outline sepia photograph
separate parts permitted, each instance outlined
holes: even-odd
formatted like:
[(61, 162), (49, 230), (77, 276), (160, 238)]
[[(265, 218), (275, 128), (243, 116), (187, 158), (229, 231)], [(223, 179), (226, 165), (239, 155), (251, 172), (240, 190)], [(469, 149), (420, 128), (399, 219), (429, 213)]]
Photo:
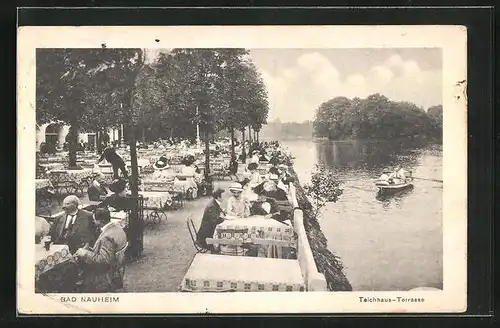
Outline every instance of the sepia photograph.
[[(350, 34), (342, 33), (342, 27), (330, 27), (333, 34), (345, 37), (330, 44), (328, 31), (308, 43), (307, 35), (317, 27), (303, 27), (305, 38), (295, 39), (287, 28), (184, 27), (184, 38), (174, 27), (152, 28), (147, 41), (139, 41), (144, 27), (124, 41), (119, 29), (98, 27), (76, 30), (70, 27), (25, 29), (19, 36), (29, 61), (23, 61), (19, 51), (20, 81), (19, 110), (20, 152), (29, 164), (20, 169), (19, 184), (24, 184), (29, 207), (24, 203), (17, 220), (24, 228), (17, 249), (34, 249), (34, 254), (18, 259), (19, 288), (25, 297), (23, 307), (34, 313), (102, 313), (107, 305), (109, 313), (129, 312), (156, 313), (248, 311), (262, 314), (265, 305), (282, 299), (292, 305), (285, 310), (319, 312), (436, 311), (465, 310), (466, 206), (466, 101), (460, 98), (466, 88), (465, 31), (451, 26), (427, 40), (417, 27), (385, 27), (394, 33), (393, 45), (378, 45), (385, 32), (367, 27), (351, 27)], [(345, 36), (371, 32), (379, 38), (351, 41)], [(207, 28), (207, 41), (195, 42), (191, 36)], [(224, 301), (237, 304), (211, 307), (207, 304)], [(179, 38), (163, 42), (163, 37), (174, 35)], [(277, 35), (287, 36), (279, 44)], [(451, 59), (458, 48), (462, 54)], [(58, 38), (57, 29), (66, 29)]]

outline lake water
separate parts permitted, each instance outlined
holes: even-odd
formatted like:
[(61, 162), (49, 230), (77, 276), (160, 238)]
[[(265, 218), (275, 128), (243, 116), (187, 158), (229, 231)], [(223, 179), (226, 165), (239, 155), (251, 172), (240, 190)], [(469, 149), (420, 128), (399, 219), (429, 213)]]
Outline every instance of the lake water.
[[(294, 167), (303, 185), (310, 180), (310, 176), (316, 164), (323, 164), (333, 169), (343, 183), (343, 193), (337, 203), (331, 203), (327, 205), (320, 219), (322, 230), (327, 238), (329, 249), (340, 257), (345, 267), (345, 273), (354, 290), (381, 291), (407, 290), (421, 286), (442, 288), (442, 243), (442, 202), (443, 186), (441, 182), (432, 180), (442, 180), (442, 147), (438, 145), (417, 146), (383, 142), (344, 141), (340, 142), (304, 140), (282, 141), (295, 158)], [(379, 176), (383, 168), (398, 164), (414, 173), (414, 188), (401, 194), (382, 199), (378, 196), (373, 180)]]

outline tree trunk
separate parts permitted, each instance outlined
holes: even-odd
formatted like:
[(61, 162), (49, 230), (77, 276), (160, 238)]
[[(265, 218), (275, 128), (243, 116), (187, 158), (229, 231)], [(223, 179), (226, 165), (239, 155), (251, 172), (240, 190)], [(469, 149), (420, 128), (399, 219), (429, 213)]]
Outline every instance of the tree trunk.
[(146, 142), (145, 135), (145, 129), (143, 126), (142, 131), (142, 142), (145, 143)]
[(256, 139), (258, 143), (259, 141), (259, 131), (257, 131), (256, 134)]
[(101, 155), (102, 152), (101, 151), (102, 149), (100, 145), (101, 145), (100, 138), (100, 133), (98, 128), (95, 129), (96, 141), (96, 146), (95, 144), (97, 154), (100, 155)]
[(235, 155), (235, 151), (234, 136), (235, 132), (234, 134), (234, 128), (231, 128), (231, 157), (231, 161), (236, 157)]
[[(131, 167), (130, 188), (133, 200), (135, 201), (135, 206), (132, 207), (131, 216), (129, 226), (129, 233), (130, 247), (129, 256), (132, 258), (137, 258), (141, 256), (143, 251), (143, 227), (142, 216), (140, 213), (138, 198), (138, 167), (137, 162), (136, 139), (135, 133), (130, 133), (130, 137), (129, 141), (131, 161)], [(133, 130), (132, 126), (129, 130)]]
[(245, 130), (244, 127), (241, 131), (242, 135), (242, 163), (245, 164), (246, 162), (246, 157), (245, 140)]
[(77, 119), (73, 120), (75, 121), (72, 121), (68, 132), (69, 138), (68, 142), (69, 160), (69, 169), (73, 169), (77, 168), (76, 163), (77, 159), (77, 155), (76, 153), (77, 149), (77, 145), (78, 131), (79, 127)]
[(205, 136), (204, 134), (205, 142), (205, 167), (204, 172), (205, 180), (208, 180), (209, 178), (210, 170), (210, 166), (209, 143), (209, 135), (208, 131), (205, 131)]
[(249, 125), (248, 130), (248, 139), (250, 143), (251, 146), (252, 143), (252, 139), (251, 128)]

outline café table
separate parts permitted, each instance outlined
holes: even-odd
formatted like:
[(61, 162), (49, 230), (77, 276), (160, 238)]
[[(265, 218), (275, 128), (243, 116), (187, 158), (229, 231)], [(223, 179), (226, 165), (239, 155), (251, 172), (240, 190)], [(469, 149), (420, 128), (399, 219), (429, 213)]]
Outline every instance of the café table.
[(43, 242), (39, 244), (35, 244), (35, 278), (37, 279), (42, 274), (48, 271), (53, 269), (58, 265), (66, 262), (72, 260), (72, 256), (69, 251), (69, 247), (66, 245), (61, 245), (51, 244), (49, 250), (47, 251), (44, 246)]
[(35, 179), (35, 190), (37, 191), (49, 188), (53, 188), (53, 186), (50, 180), (48, 179)]
[[(261, 239), (270, 240), (280, 240), (290, 242), (290, 247), (295, 247), (295, 239), (293, 226), (289, 223), (284, 223), (258, 215), (254, 215), (247, 218), (235, 218), (230, 216), (223, 222), (216, 226), (213, 239), (229, 239), (240, 240), (245, 243), (251, 243), (255, 240)], [(258, 257), (282, 257), (282, 247), (270, 246), (266, 246), (258, 247), (259, 251)], [(222, 254), (235, 254), (234, 247), (231, 245), (221, 246), (220, 249)], [(236, 256), (245, 252), (239, 246), (236, 249)]]
[(301, 292), (305, 291), (305, 283), (297, 260), (244, 257), (204, 254), (199, 253), (194, 258), (181, 284), (180, 289), (181, 292), (268, 292), (272, 291), (283, 292)]

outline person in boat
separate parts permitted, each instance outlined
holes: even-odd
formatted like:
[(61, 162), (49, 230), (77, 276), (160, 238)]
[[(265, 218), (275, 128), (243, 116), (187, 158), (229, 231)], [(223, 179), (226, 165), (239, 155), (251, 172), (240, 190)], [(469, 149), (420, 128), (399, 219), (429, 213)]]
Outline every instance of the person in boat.
[(233, 183), (229, 189), (232, 195), (229, 199), (227, 205), (227, 212), (226, 210), (227, 215), (240, 218), (245, 218), (250, 216), (249, 204), (246, 199), (242, 196), (243, 188), (240, 183)]
[(407, 178), (408, 172), (403, 168), (398, 168), (398, 169), (395, 173), (395, 177), (400, 180), (400, 183), (405, 183)]
[(384, 168), (382, 172), (382, 175), (379, 177), (378, 182), (385, 182), (389, 183), (390, 176), (391, 172), (392, 171), (387, 168)]

